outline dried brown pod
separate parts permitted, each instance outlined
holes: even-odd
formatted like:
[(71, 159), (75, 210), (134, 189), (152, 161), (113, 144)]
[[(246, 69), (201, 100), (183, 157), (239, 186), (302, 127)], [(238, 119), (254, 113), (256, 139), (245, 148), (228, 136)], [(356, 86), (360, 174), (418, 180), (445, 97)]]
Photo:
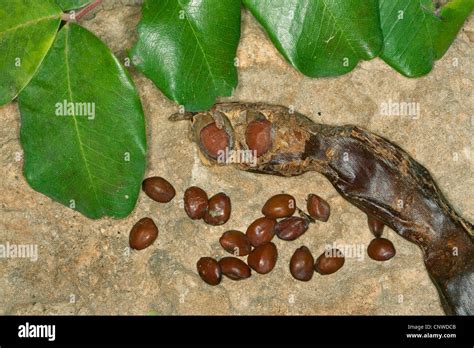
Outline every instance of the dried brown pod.
[[(309, 171), (316, 171), (324, 175), (344, 198), (368, 214), (383, 222), (394, 231), (421, 248), (426, 268), (438, 290), (442, 304), (447, 314), (474, 315), (474, 230), (474, 226), (458, 214), (445, 198), (426, 168), (414, 160), (409, 154), (393, 143), (362, 128), (353, 125), (335, 126), (316, 123), (300, 113), (282, 106), (244, 103), (225, 103), (214, 105), (213, 111), (224, 115), (230, 124), (227, 128), (236, 130), (231, 137), (236, 150), (242, 149), (241, 144), (245, 144), (245, 124), (242, 120), (242, 114), (261, 114), (271, 123), (274, 134), (272, 147), (265, 155), (258, 157), (256, 167), (243, 163), (230, 164), (241, 170), (288, 177), (299, 175)], [(201, 149), (198, 127), (193, 126), (207, 113), (193, 113), (183, 118), (192, 119), (194, 139)], [(209, 160), (205, 164), (216, 165), (217, 161)]]

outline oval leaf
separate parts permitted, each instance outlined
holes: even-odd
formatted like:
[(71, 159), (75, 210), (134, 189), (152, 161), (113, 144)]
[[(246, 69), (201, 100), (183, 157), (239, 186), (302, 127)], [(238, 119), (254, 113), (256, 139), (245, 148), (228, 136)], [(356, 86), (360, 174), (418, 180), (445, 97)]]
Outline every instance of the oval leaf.
[(245, 5), (263, 26), (277, 48), (290, 63), (304, 74), (313, 77), (336, 76), (350, 72), (361, 59), (372, 59), (378, 54), (382, 46), (382, 34), (380, 28), (377, 0), (367, 0), (361, 1), (343, 0), (243, 0)]
[(381, 58), (392, 67), (404, 75), (410, 77), (416, 77), (424, 75), (431, 71), (435, 60), (441, 58), (452, 43), (465, 20), (474, 9), (474, 0), (456, 0), (450, 1), (437, 11), (432, 0), (380, 0), (380, 12), (381, 22), (384, 38), (384, 46)]
[(56, 3), (64, 10), (62, 11), (67, 11), (84, 7), (86, 5), (92, 1), (90, 0), (56, 0)]
[(434, 48), (436, 59), (440, 59), (446, 52), (454, 40), (465, 21), (474, 10), (474, 0), (451, 0), (439, 9), (439, 16), (441, 20), (436, 31), (437, 37)]
[(6, 104), (16, 97), (21, 90), (25, 87), (37, 70), (53, 42), (60, 23), (61, 9), (51, 0), (9, 0), (1, 2), (0, 11), (0, 105)]
[(21, 117), (21, 141), (24, 151), (24, 174), (31, 187), (61, 203), (77, 210), (91, 218), (98, 218), (103, 216), (126, 217), (134, 208), (144, 173), (146, 144), (143, 111), (136, 90), (130, 77), (110, 51), (99, 39), (85, 29), (75, 24), (67, 24), (59, 32), (52, 48), (45, 59), (36, 76), (20, 95), (19, 102)]
[(142, 10), (142, 19), (138, 26), (139, 39), (131, 52), (132, 61), (136, 67), (156, 84), (166, 96), (184, 106), (187, 110), (194, 111), (206, 109), (214, 104), (216, 97), (231, 95), (237, 83), (237, 71), (234, 63), (237, 48), (240, 37), (240, 0), (234, 0), (170, 0), (157, 1), (149, 0), (144, 3)]

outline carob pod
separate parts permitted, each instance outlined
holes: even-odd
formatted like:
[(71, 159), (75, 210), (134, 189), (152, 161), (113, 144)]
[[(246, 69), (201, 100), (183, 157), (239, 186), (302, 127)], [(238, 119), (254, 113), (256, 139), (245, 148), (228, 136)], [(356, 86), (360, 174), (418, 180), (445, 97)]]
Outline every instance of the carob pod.
[[(272, 125), (272, 143), (267, 152), (259, 155), (256, 167), (249, 163), (232, 164), (240, 169), (251, 172), (283, 176), (296, 176), (311, 171), (316, 171), (326, 176), (338, 192), (347, 200), (422, 249), (427, 270), (439, 292), (446, 314), (474, 315), (474, 226), (458, 214), (449, 204), (426, 169), (398, 146), (385, 139), (357, 126), (333, 126), (315, 123), (305, 116), (286, 107), (262, 104), (224, 103), (213, 106), (212, 118), (225, 120), (224, 128), (230, 136), (229, 142), (235, 150), (247, 150), (246, 139), (247, 114), (262, 114)], [(171, 115), (170, 120), (188, 119), (192, 121), (194, 138), (201, 148), (199, 135), (202, 128), (199, 120), (210, 113), (186, 113)], [(208, 156), (200, 156), (205, 164), (214, 165), (219, 163)]]

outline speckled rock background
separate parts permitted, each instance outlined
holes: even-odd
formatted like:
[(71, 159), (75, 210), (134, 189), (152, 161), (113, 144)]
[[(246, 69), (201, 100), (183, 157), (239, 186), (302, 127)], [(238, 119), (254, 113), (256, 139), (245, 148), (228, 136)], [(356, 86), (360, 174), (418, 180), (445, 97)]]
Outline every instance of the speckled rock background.
[[(92, 221), (32, 190), (22, 176), (21, 147), (18, 140), (20, 119), (16, 102), (0, 108), (0, 173), (0, 243), (37, 244), (39, 254), (36, 263), (26, 259), (0, 259), (0, 314), (357, 314), (443, 314), (437, 293), (424, 268), (420, 250), (390, 230), (384, 232), (397, 248), (397, 257), (383, 264), (369, 259), (348, 258), (343, 269), (331, 276), (315, 275), (309, 283), (298, 282), (291, 277), (288, 266), (291, 255), (301, 245), (307, 245), (316, 257), (323, 252), (326, 244), (359, 245), (365, 248), (371, 239), (364, 214), (343, 200), (321, 175), (314, 173), (291, 179), (253, 175), (228, 168), (207, 168), (200, 163), (195, 149), (187, 137), (187, 123), (170, 123), (167, 118), (178, 106), (165, 98), (152, 82), (131, 69), (142, 99), (148, 126), (148, 175), (161, 175), (173, 183), (178, 193), (176, 198), (168, 205), (158, 204), (142, 194), (132, 215), (124, 220), (105, 219)], [(233, 97), (224, 99), (291, 105), (317, 122), (332, 124), (353, 123), (367, 128), (399, 144), (429, 169), (455, 208), (469, 220), (474, 221), (472, 140), (474, 116), (474, 48), (474, 21), (471, 17), (446, 55), (428, 76), (416, 79), (406, 79), (377, 59), (362, 63), (351, 73), (338, 78), (314, 79), (305, 77), (286, 64), (254, 19), (244, 11), (242, 23), (242, 38), (238, 52), (240, 62), (238, 87)], [(273, 272), (264, 276), (255, 274), (249, 279), (238, 283), (225, 278), (219, 287), (211, 287), (202, 282), (196, 273), (195, 263), (202, 256), (226, 256), (218, 242), (220, 235), (229, 228), (244, 230), (258, 215), (266, 198), (283, 191), (293, 194), (302, 206), (308, 192), (318, 193), (331, 203), (332, 213), (329, 222), (314, 224), (306, 234), (295, 242), (276, 241), (279, 252), (279, 260)], [(106, 42), (122, 60), (136, 38), (135, 27), (140, 18), (139, 1), (106, 1), (102, 9), (82, 23)], [(222, 190), (231, 196), (234, 207), (231, 220), (225, 226), (213, 227), (188, 219), (182, 208), (181, 196), (189, 185), (199, 185), (212, 194)], [(161, 233), (154, 245), (143, 251), (137, 252), (128, 250), (128, 232), (134, 223), (143, 216), (153, 217)], [(380, 115), (381, 104), (390, 100), (419, 103), (421, 112), (418, 118)]]

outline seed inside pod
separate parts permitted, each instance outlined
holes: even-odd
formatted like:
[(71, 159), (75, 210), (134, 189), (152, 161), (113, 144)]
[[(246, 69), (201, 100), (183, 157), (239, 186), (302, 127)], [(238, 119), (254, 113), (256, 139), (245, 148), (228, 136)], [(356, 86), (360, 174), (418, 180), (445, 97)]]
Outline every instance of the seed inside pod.
[(396, 253), (395, 248), (393, 244), (390, 240), (383, 238), (374, 238), (370, 243), (367, 249), (367, 252), (370, 258), (379, 261), (386, 261), (394, 257)]
[(308, 281), (312, 278), (314, 271), (313, 266), (314, 268), (314, 259), (311, 253), (307, 247), (303, 246), (295, 251), (291, 259), (290, 264), (290, 272), (295, 279), (303, 281)]
[[(439, 290), (441, 301), (448, 314), (459, 314), (474, 313), (470, 298), (474, 298), (471, 273), (474, 265), (472, 235), (472, 224), (456, 213), (437, 187), (429, 171), (399, 147), (389, 141), (362, 128), (351, 125), (343, 126), (336, 126), (317, 124), (291, 109), (273, 105), (240, 103), (226, 103), (213, 106), (216, 112), (192, 115), (194, 139), (198, 140), (202, 124), (206, 125), (213, 121), (204, 120), (210, 116), (216, 119), (217, 112), (221, 111), (226, 114), (221, 118), (235, 124), (238, 148), (246, 139), (242, 139), (242, 122), (245, 115), (263, 113), (272, 121), (275, 134), (282, 135), (281, 147), (275, 144), (268, 154), (259, 158), (258, 169), (247, 166), (236, 166), (237, 169), (287, 177), (294, 176), (310, 171), (315, 171), (324, 174), (342, 197), (366, 213), (373, 214), (381, 219), (396, 232), (411, 242), (418, 244), (425, 252), (424, 256), (426, 268), (431, 278)], [(404, 207), (408, 203), (412, 209), (404, 209), (396, 214), (390, 214), (394, 197), (403, 198)], [(451, 245), (456, 245), (462, 253), (453, 258), (447, 256)], [(234, 140), (232, 127), (226, 127), (232, 144)], [(246, 124), (255, 119), (255, 114), (246, 118)]]
[(315, 264), (315, 271), (322, 275), (326, 275), (331, 274), (339, 270), (343, 266), (345, 262), (345, 258), (343, 253), (339, 249), (333, 248), (334, 249), (327, 250), (318, 257)]
[(317, 195), (313, 194), (309, 194), (307, 200), (307, 208), (309, 215), (315, 219), (325, 222), (329, 219), (330, 213), (330, 207), (328, 203), (322, 198)]
[(273, 196), (269, 199), (267, 201), (262, 208), (262, 212), (266, 217), (271, 218), (280, 218), (292, 216), (296, 209), (296, 202), (293, 196), (286, 194), (278, 194)]
[(258, 157), (266, 153), (271, 149), (272, 145), (272, 125), (270, 121), (266, 120), (254, 120), (247, 125), (245, 136), (246, 138), (246, 142), (250, 150), (255, 150)]
[(222, 151), (229, 147), (230, 140), (228, 135), (224, 128), (219, 129), (215, 122), (208, 125), (201, 129), (200, 136), (200, 142), (202, 147), (206, 152), (209, 157), (216, 159)]

